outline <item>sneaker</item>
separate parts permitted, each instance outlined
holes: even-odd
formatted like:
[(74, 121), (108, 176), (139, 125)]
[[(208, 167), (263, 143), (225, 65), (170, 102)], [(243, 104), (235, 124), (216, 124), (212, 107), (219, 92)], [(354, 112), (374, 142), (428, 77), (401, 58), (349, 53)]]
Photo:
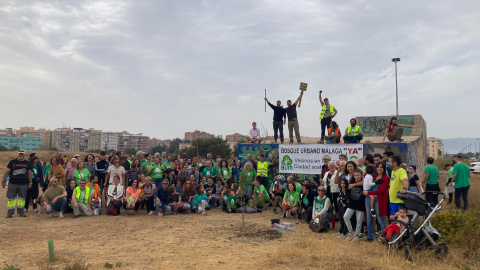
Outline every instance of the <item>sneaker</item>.
[(163, 214), (162, 212), (158, 212), (158, 216), (160, 217), (164, 215)]
[(197, 213), (197, 209), (195, 208), (190, 211), (193, 213)]
[(154, 213), (154, 211), (152, 210), (147, 214), (149, 215), (153, 215)]
[(355, 235), (352, 239), (352, 241), (359, 241), (360, 240), (359, 236)]
[(13, 216), (11, 214), (7, 214), (6, 217), (7, 218), (12, 218)]
[(279, 214), (278, 213), (276, 209), (273, 209), (273, 213), (275, 214)]
[(283, 213), (282, 218), (286, 218), (286, 214), (284, 214)]
[(129, 210), (127, 208), (124, 213), (124, 215), (128, 215), (129, 214)]
[(370, 212), (370, 214), (373, 215), (371, 216), (375, 218), (376, 217), (376, 213), (375, 210), (372, 209)]
[(64, 218), (64, 215), (61, 211), (59, 214), (59, 218), (62, 219)]
[(178, 212), (174, 212), (173, 215), (179, 215), (179, 213)]
[(349, 234), (348, 232), (346, 239), (347, 241), (351, 241), (356, 235), (354, 232), (350, 232)]
[(259, 208), (255, 209), (257, 210), (257, 213), (262, 213), (262, 209)]
[(343, 234), (339, 234), (341, 235), (337, 236), (337, 238), (342, 239), (346, 237), (347, 236)]
[(135, 210), (134, 215), (138, 215), (138, 210)]
[(364, 233), (360, 233), (359, 235), (358, 233), (358, 237), (361, 239), (364, 239), (366, 237)]
[(25, 213), (28, 212), (28, 208), (24, 208), (24, 211)]
[(333, 234), (332, 235), (332, 236), (337, 237), (341, 236), (339, 235), (344, 235), (342, 233), (338, 232)]
[(38, 213), (39, 211), (36, 209), (33, 210), (34, 213)]
[(382, 244), (387, 244), (388, 242), (386, 238), (382, 236), (378, 238), (379, 242), (384, 243)]
[(373, 239), (369, 238), (368, 239), (367, 237), (366, 242), (373, 242)]
[(53, 217), (53, 212), (49, 214), (48, 215), (49, 218)]
[(22, 213), (17, 215), (21, 216), (19, 217), (26, 217), (25, 213)]
[(79, 215), (74, 215), (73, 218), (79, 218)]

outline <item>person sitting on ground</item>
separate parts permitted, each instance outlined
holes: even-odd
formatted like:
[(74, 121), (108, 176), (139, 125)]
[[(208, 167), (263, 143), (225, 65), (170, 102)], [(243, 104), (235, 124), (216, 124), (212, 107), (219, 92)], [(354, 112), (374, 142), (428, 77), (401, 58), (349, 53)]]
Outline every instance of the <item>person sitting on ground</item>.
[(252, 124), (252, 128), (249, 133), (249, 136), (245, 136), (246, 140), (252, 143), (260, 143), (263, 139), (262, 137), (261, 139), (260, 131), (256, 126), (256, 122), (253, 122)]
[(272, 185), (273, 188), (270, 191), (271, 198), (273, 201), (273, 212), (274, 214), (278, 214), (276, 208), (280, 203), (283, 199), (286, 187), (285, 178), (283, 175), (277, 175), (275, 182)]
[(90, 188), (91, 192), (90, 197), (92, 198), (90, 206), (92, 210), (93, 216), (97, 216), (101, 214), (101, 207), (102, 203), (101, 196), (101, 188), (100, 188), (98, 176), (94, 176), (93, 180), (85, 186), (89, 188)]
[[(224, 188), (224, 184), (223, 186), (222, 183), (224, 182), (220, 181), (216, 181), (218, 182), (215, 185), (215, 191), (216, 189), (215, 197), (216, 195), (218, 199), (217, 204), (217, 205), (222, 206), (221, 201), (223, 197), (222, 192)], [(227, 185), (225, 185), (226, 189), (227, 187)]]
[[(397, 224), (394, 222), (387, 226), (382, 232), (382, 237), (379, 238), (379, 240), (385, 243), (390, 240), (393, 233), (399, 234), (405, 230), (406, 229), (405, 225), (401, 223)], [(407, 225), (409, 221), (409, 217), (407, 215), (408, 210), (406, 206), (402, 205), (400, 207), (399, 205), (397, 216), (396, 214), (396, 219), (405, 223)]]
[(206, 186), (204, 184), (205, 192), (207, 195), (208, 200), (209, 204), (209, 208), (207, 210), (210, 208), (213, 208), (218, 200), (218, 197), (214, 194), (216, 194), (216, 188), (214, 184), (213, 183), (213, 179), (210, 177), (208, 177)]
[(76, 187), (72, 195), (74, 218), (78, 218), (80, 215), (85, 216), (91, 216), (92, 214), (92, 210), (90, 209), (91, 199), (90, 192), (90, 188), (86, 187), (86, 180), (82, 178), (81, 177), (78, 188)]
[(169, 195), (168, 191), (167, 190), (169, 186), (169, 181), (166, 179), (164, 179), (161, 187), (157, 187), (154, 198), (155, 200), (155, 206), (159, 217), (168, 212), (172, 210), (170, 206), (167, 203), (167, 199)]
[(117, 215), (120, 214), (120, 209), (123, 203), (124, 197), (124, 186), (120, 184), (120, 176), (114, 174), (113, 179), (113, 184), (108, 186), (107, 195), (106, 209), (107, 215), (108, 215), (112, 214), (111, 213), (109, 208), (111, 203), (112, 204), (116, 211)]
[(207, 198), (204, 187), (201, 185), (200, 184), (197, 188), (197, 193), (194, 198), (192, 202), (192, 212), (201, 212), (203, 216), (204, 215), (206, 214), (206, 209), (208, 205)]
[(192, 201), (196, 194), (196, 192), (192, 181), (191, 180), (187, 180), (185, 183), (185, 185), (183, 188), (181, 195), (181, 199), (187, 210), (190, 209), (192, 209)]
[(311, 221), (312, 219), (312, 212), (314, 203), (315, 195), (311, 190), (311, 185), (312, 184), (308, 183), (304, 185), (303, 184), (302, 193), (301, 195), (300, 193), (300, 205), (302, 210), (302, 214), (304, 219), (307, 223)]
[(134, 179), (131, 186), (126, 189), (126, 197), (125, 195), (126, 200), (123, 202), (123, 206), (125, 210), (125, 215), (128, 215), (130, 209), (134, 208), (135, 210), (134, 215), (138, 215), (138, 210), (140, 206), (140, 200), (139, 202), (141, 191), (142, 191), (138, 186), (138, 180)]
[(236, 213), (236, 208), (237, 208), (236, 204), (236, 200), (237, 196), (234, 195), (232, 190), (231, 189), (227, 189), (226, 193), (224, 196), (225, 213)]
[(268, 192), (264, 186), (260, 184), (260, 182), (257, 178), (253, 183), (254, 187), (254, 191), (253, 192), (252, 197), (256, 203), (258, 208), (262, 208), (260, 209), (265, 210), (267, 209), (267, 205), (270, 201), (270, 198)]
[(327, 135), (325, 135), (325, 142), (328, 144), (337, 144), (341, 142), (341, 132), (336, 121), (332, 121), (330, 124)]
[(180, 210), (180, 211), (184, 210), (183, 206), (184, 206), (179, 195), (179, 194), (176, 193), (176, 191), (175, 187), (169, 187), (167, 191), (168, 191), (169, 195), (167, 198), (166, 203), (167, 201), (167, 205), (171, 207), (174, 215), (179, 215), (178, 211)]
[(60, 185), (56, 177), (50, 178), (50, 186), (43, 194), (44, 203), (45, 209), (46, 214), (50, 217), (52, 217), (55, 211), (59, 211), (59, 218), (64, 218), (64, 214), (67, 201), (67, 193), (64, 187)]
[(350, 125), (346, 128), (345, 132), (345, 136), (343, 136), (344, 142), (347, 143), (360, 143), (360, 142), (363, 138), (363, 132), (360, 126), (358, 125), (357, 124), (357, 120), (353, 117), (350, 121)]
[(141, 195), (140, 200), (145, 202), (146, 208), (148, 215), (152, 215), (155, 213), (154, 202), (154, 197), (156, 189), (156, 185), (152, 183), (152, 178), (148, 175), (145, 179), (145, 183), (140, 186), (140, 189), (143, 190), (143, 198)]
[(324, 187), (318, 187), (318, 195), (314, 198), (312, 210), (313, 210), (312, 214), (312, 218), (314, 218), (314, 223), (321, 224), (323, 228), (321, 228), (319, 232), (327, 231), (330, 226), (329, 222), (331, 222), (333, 213), (332, 211), (330, 199), (325, 195), (326, 191)]
[(290, 182), (289, 182), (287, 186), (287, 190), (284, 195), (282, 207), (283, 207), (283, 218), (286, 218), (286, 212), (289, 211), (291, 212), (291, 215), (296, 215), (297, 213), (298, 208), (300, 199), (299, 198), (299, 192), (296, 191), (294, 181)]
[[(403, 134), (404, 128), (414, 128), (417, 126), (412, 126), (400, 124), (397, 123), (397, 119), (396, 117), (392, 117), (389, 124), (387, 125), (383, 139), (384, 142), (387, 137), (389, 141), (394, 142), (402, 142), (403, 140), (401, 138)], [(394, 128), (397, 127), (396, 129)]]
[(183, 190), (182, 180), (178, 179), (177, 178), (176, 183), (175, 189), (177, 194), (181, 195), (181, 194)]

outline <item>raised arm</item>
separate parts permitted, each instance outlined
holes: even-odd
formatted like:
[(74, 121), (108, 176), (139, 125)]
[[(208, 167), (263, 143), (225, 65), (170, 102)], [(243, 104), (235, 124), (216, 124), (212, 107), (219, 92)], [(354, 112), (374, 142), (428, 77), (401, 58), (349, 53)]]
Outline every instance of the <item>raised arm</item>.
[(322, 107), (324, 104), (323, 100), (322, 99), (322, 92), (320, 89), (319, 94), (319, 100), (321, 104)]
[(303, 92), (302, 90), (299, 96), (295, 102), (294, 104), (297, 105), (297, 104), (300, 100), (302, 98), (304, 90)]
[(411, 128), (416, 128), (416, 126), (412, 126), (400, 124), (398, 124), (398, 127)]

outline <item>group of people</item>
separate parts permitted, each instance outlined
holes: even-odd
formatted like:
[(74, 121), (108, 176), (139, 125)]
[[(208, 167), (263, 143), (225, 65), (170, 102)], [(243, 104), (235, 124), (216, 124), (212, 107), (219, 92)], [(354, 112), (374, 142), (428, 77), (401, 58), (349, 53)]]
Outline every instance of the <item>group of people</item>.
[[(338, 112), (334, 105), (330, 104), (328, 97), (322, 99), (322, 91), (319, 91), (319, 99), (321, 107), (320, 117), (319, 115), (321, 130), (321, 140), (317, 143), (339, 144), (343, 138), (344, 143), (359, 143), (363, 138), (363, 131), (355, 118), (350, 119), (350, 123), (345, 130), (345, 133), (343, 137), (337, 122), (332, 120), (336, 116)], [(291, 100), (287, 100), (287, 108), (283, 107), (281, 101), (277, 100), (276, 105), (271, 104), (266, 96), (265, 100), (274, 112), (273, 120), (274, 140), (276, 144), (280, 138), (280, 143), (284, 143), (283, 125), (286, 125), (288, 118), (289, 142), (294, 144), (294, 132), (298, 144), (301, 143), (297, 113), (297, 107), (303, 96), (304, 90), (293, 104)], [(383, 140), (384, 142), (387, 137), (390, 142), (403, 142), (401, 138), (403, 134), (404, 128), (414, 128), (416, 127), (397, 123), (397, 117), (392, 117), (386, 128)], [(248, 142), (255, 143), (260, 142), (265, 139), (261, 135), (260, 130), (256, 127), (256, 123), (252, 122), (252, 128), (246, 138)]]
[[(234, 159), (228, 161), (218, 156), (214, 160), (209, 153), (206, 158), (188, 158), (185, 153), (174, 157), (165, 153), (139, 153), (130, 157), (121, 151), (108, 156), (102, 151), (98, 157), (88, 153), (83, 160), (80, 156), (72, 158), (69, 165), (65, 170), (60, 154), (51, 158), (49, 164), (42, 164), (34, 152), (27, 161), (25, 150), (19, 150), (17, 158), (10, 161), (2, 179), (2, 187), (6, 187), (8, 177), (7, 204), (7, 218), (11, 218), (16, 208), (19, 216), (25, 217), (31, 201), (35, 213), (40, 205), (51, 218), (56, 210), (60, 219), (66, 211), (73, 211), (73, 217), (100, 215), (105, 208), (107, 215), (118, 215), (123, 207), (125, 214), (138, 214), (140, 209), (145, 208), (148, 215), (199, 213), (205, 214), (208, 209), (220, 208), (227, 213), (259, 213), (271, 207), (276, 215), (280, 208), (282, 217), (291, 216), (304, 219), (314, 227), (329, 228), (332, 221), (341, 222), (337, 237), (349, 240), (373, 239), (376, 218), (381, 230), (387, 230), (387, 218), (395, 218), (399, 210), (406, 210), (403, 202), (396, 193), (434, 191), (438, 193), (427, 193), (426, 200), (433, 204), (438, 203), (439, 184), (438, 179), (438, 169), (433, 164), (433, 158), (428, 158), (424, 179), (419, 179), (416, 173), (416, 166), (403, 164), (400, 157), (391, 152), (387, 152), (348, 160), (345, 154), (340, 155), (337, 162), (328, 155), (323, 156), (322, 173), (310, 179), (300, 179), (293, 175), (281, 175), (278, 170), (278, 160), (273, 153), (269, 162), (262, 150), (254, 156), (249, 155), (245, 161)], [(461, 155), (457, 155), (449, 176), (448, 186), (455, 185), (455, 205), (460, 208), (462, 199), (464, 211), (468, 208), (469, 170)], [(39, 196), (40, 187), (44, 193)], [(364, 228), (366, 219), (367, 235)]]

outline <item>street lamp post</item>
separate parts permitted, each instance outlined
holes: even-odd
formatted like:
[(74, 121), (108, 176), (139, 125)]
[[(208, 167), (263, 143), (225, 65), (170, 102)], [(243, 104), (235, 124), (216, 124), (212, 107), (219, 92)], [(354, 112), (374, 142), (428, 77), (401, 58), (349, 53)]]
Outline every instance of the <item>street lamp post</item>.
[(400, 58), (393, 58), (392, 61), (393, 62), (395, 63), (395, 71), (396, 87), (396, 117), (398, 118), (399, 113), (398, 110), (398, 88), (397, 71), (397, 62), (401, 61), (400, 60)]

